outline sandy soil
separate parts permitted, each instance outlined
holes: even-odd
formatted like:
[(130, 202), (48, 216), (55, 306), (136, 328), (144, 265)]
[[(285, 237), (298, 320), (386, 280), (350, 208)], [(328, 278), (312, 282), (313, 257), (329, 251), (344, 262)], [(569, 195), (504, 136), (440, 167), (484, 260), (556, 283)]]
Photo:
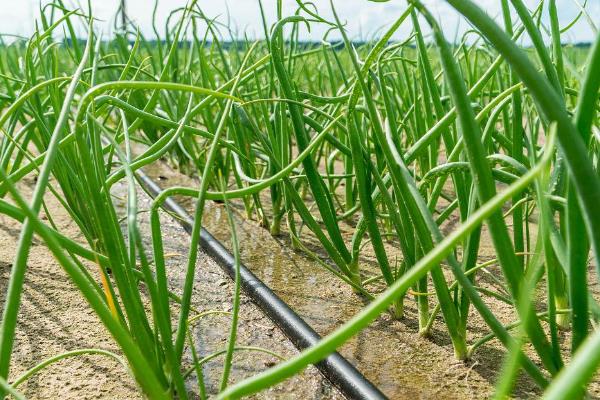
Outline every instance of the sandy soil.
[[(14, 379), (29, 368), (48, 358), (67, 351), (85, 348), (99, 348), (119, 353), (113, 341), (77, 290), (46, 248), (39, 240), (35, 240), (31, 250), (15, 342), (10, 379)], [(102, 356), (79, 356), (61, 361), (33, 376), (19, 388), (29, 399), (134, 399), (143, 398), (134, 381), (117, 362)], [(298, 352), (269, 319), (243, 295), (237, 344), (241, 346), (254, 346), (268, 349), (286, 358)], [(193, 306), (201, 312), (212, 310), (230, 311), (233, 286), (230, 280), (210, 258), (201, 253), (198, 264)], [(255, 397), (266, 398), (340, 399), (340, 395), (312, 366), (302, 374)], [(183, 280), (183, 271), (189, 242), (188, 235), (168, 216), (162, 216), (165, 253), (170, 254), (168, 261), (171, 289), (177, 292)], [(228, 337), (230, 322), (228, 316), (214, 314), (200, 319), (193, 331), (198, 353), (202, 357), (224, 348)], [(19, 223), (0, 215), (0, 306), (4, 304), (5, 291), (20, 229)], [(230, 383), (264, 370), (277, 362), (276, 358), (263, 353), (244, 351), (236, 353)], [(76, 226), (50, 195), (46, 200), (54, 221), (63, 233), (75, 239), (81, 239)], [(204, 372), (209, 381), (207, 387), (210, 393), (216, 393), (222, 368), (222, 357), (205, 364)], [(145, 238), (149, 239), (148, 213), (140, 213), (140, 226)], [(147, 209), (151, 200), (140, 192), (140, 210)], [(25, 180), (21, 188), (25, 193), (32, 187), (33, 181)], [(117, 204), (124, 188), (116, 184), (115, 191)], [(196, 376), (191, 375), (189, 382), (192, 386)], [(87, 265), (96, 277), (93, 265)]]
[[(86, 348), (98, 348), (119, 352), (112, 339), (76, 288), (45, 246), (36, 238), (31, 249), (16, 334), (10, 378), (14, 379), (26, 370), (48, 358), (68, 351)], [(118, 362), (106, 357), (96, 355), (70, 358), (59, 362), (33, 376), (18, 388), (29, 398), (44, 399), (92, 399), (107, 398), (142, 399), (134, 381)], [(20, 230), (20, 224), (5, 216), (0, 216), (0, 304), (4, 304), (5, 291)], [(52, 217), (58, 228), (71, 238), (80, 239), (77, 227), (57, 205), (55, 199), (48, 197), (47, 203), (53, 212)], [(33, 181), (25, 179), (26, 186), (20, 185), (24, 192), (33, 185)]]
[[(477, 399), (490, 397), (504, 352), (500, 343), (492, 341), (480, 348), (471, 360), (465, 363), (456, 361), (440, 316), (436, 319), (430, 339), (418, 336), (415, 302), (408, 296), (405, 305), (405, 317), (398, 322), (385, 313), (340, 349), (340, 353), (356, 365), (362, 373), (393, 399)], [(44, 246), (36, 241), (32, 248), (13, 362), (12, 378), (44, 359), (65, 351), (89, 347), (118, 351), (102, 326)], [(236, 219), (244, 263), (269, 285), (321, 334), (326, 335), (359, 311), (365, 303), (350, 288), (302, 254), (293, 251), (285, 235), (274, 238), (256, 222), (243, 218), (239, 203)], [(115, 361), (98, 356), (72, 358), (58, 363), (36, 375), (20, 388), (29, 398), (141, 398), (133, 381)], [(267, 348), (288, 358), (297, 352), (271, 322), (244, 297), (243, 300), (238, 344)], [(198, 284), (195, 289), (194, 306), (199, 310), (230, 311), (232, 283), (211, 260), (201, 254), (198, 266)], [(258, 396), (258, 398), (307, 398), (316, 399), (341, 398), (313, 367), (305, 372)], [(188, 237), (174, 220), (163, 214), (162, 221), (166, 253), (171, 254), (168, 259), (171, 287), (175, 290), (181, 287)], [(226, 316), (211, 315), (201, 320), (194, 332), (201, 356), (224, 348), (230, 323)], [(20, 225), (0, 216), (0, 295), (3, 297)], [(236, 367), (232, 374), (232, 381), (251, 375), (274, 364), (277, 360), (261, 353), (239, 352), (235, 358)], [(223, 204), (208, 202), (205, 211), (205, 227), (227, 245), (230, 238)], [(195, 181), (174, 171), (164, 164), (158, 163), (149, 171), (163, 186), (196, 185)], [(48, 203), (58, 227), (70, 237), (78, 238), (78, 229), (51, 197)], [(485, 300), (504, 324), (516, 319), (512, 307), (487, 296)], [(540, 393), (528, 377), (521, 377), (516, 385), (515, 398), (537, 398)], [(210, 389), (214, 394), (219, 380), (222, 360), (218, 358), (204, 366)], [(489, 330), (473, 310), (469, 328), (469, 342), (486, 334)], [(150, 198), (140, 193), (140, 226), (147, 241), (148, 237), (147, 212)], [(375, 272), (377, 264), (368, 246), (361, 260), (362, 268)], [(484, 230), (480, 262), (493, 257), (493, 250)], [(317, 252), (320, 245), (305, 230), (303, 242)], [(478, 285), (491, 289), (496, 284), (481, 274)], [(123, 187), (116, 185), (116, 204), (122, 203)], [(344, 235), (350, 235), (352, 226), (342, 225)], [(391, 254), (397, 251), (395, 243), (387, 243)], [(569, 335), (562, 333), (563, 344), (568, 347)], [(592, 396), (599, 394), (597, 385), (592, 385)], [(496, 267), (489, 267), (492, 274), (501, 274)], [(451, 230), (455, 220), (444, 227)], [(190, 202), (183, 199), (182, 204), (190, 206)], [(449, 281), (452, 275), (444, 270)]]

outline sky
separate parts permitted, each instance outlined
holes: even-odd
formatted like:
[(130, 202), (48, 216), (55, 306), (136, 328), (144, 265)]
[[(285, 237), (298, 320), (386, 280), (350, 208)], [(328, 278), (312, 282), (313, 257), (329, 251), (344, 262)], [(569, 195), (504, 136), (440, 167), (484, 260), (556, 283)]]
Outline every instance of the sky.
[[(392, 0), (388, 2), (373, 2), (366, 0), (334, 0), (335, 7), (341, 19), (347, 22), (346, 27), (350, 37), (355, 40), (362, 40), (371, 38), (399, 17), (406, 7), (406, 0)], [(205, 14), (210, 17), (217, 17), (223, 22), (230, 21), (230, 26), (236, 27), (238, 32), (245, 34), (252, 38), (259, 38), (263, 36), (263, 32), (257, 0), (197, 0)], [(0, 32), (5, 34), (30, 35), (34, 29), (34, 21), (39, 12), (40, 0), (0, 0)], [(453, 39), (469, 28), (468, 24), (458, 16), (444, 0), (422, 0), (441, 24), (447, 37)], [(140, 28), (142, 32), (148, 36), (152, 36), (152, 18), (153, 0), (126, 0), (128, 15)], [(95, 17), (105, 21), (97, 24), (105, 34), (110, 34), (110, 24), (118, 7), (119, 0), (91, 0)], [(591, 42), (596, 35), (588, 19), (580, 18), (579, 22), (568, 32), (564, 35), (563, 40), (569, 42)], [(586, 0), (557, 0), (561, 26), (568, 24), (579, 13), (579, 5)], [(158, 25), (162, 26), (170, 11), (186, 4), (187, 0), (159, 0), (157, 13)], [(500, 0), (473, 0), (491, 16), (497, 18), (501, 17)], [(600, 27), (600, 0), (587, 0), (586, 8), (593, 25)], [(321, 40), (326, 29), (324, 25), (318, 26), (313, 24), (311, 32), (303, 31), (302, 38), (308, 40)], [(262, 0), (269, 24), (275, 22), (276, 0)], [(329, 0), (312, 0), (319, 10), (320, 14), (326, 17), (331, 17)], [(283, 0), (284, 15), (293, 15), (297, 7), (296, 0)], [(393, 38), (399, 40), (410, 33), (410, 24), (407, 20)], [(538, 0), (523, 0), (531, 9), (537, 4)], [(78, 0), (64, 0), (67, 5), (76, 5)], [(334, 34), (330, 37), (335, 40), (339, 37)], [(87, 4), (87, 0), (82, 0), (81, 4)]]

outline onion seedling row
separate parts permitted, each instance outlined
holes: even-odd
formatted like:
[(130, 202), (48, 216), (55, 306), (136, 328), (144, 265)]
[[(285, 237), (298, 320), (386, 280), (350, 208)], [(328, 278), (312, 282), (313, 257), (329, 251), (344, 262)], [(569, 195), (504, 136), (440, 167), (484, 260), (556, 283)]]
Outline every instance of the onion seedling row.
[[(510, 396), (518, 373), (523, 370), (548, 398), (582, 398), (600, 365), (599, 301), (593, 289), (600, 275), (596, 261), (600, 253), (600, 184), (598, 169), (600, 130), (600, 35), (589, 47), (569, 45), (566, 41), (574, 26), (587, 23), (595, 33), (597, 21), (583, 3), (565, 27), (559, 23), (562, 10), (555, 0), (542, 1), (530, 10), (522, 0), (501, 0), (502, 14), (494, 20), (472, 0), (446, 0), (473, 27), (452, 41), (426, 2), (410, 0), (400, 6), (394, 21), (371, 40), (355, 42), (331, 0), (317, 4), (296, 0), (296, 13), (284, 15), (282, 0), (276, 0), (276, 21), (267, 20), (262, 0), (256, 2), (265, 40), (242, 40), (232, 27), (206, 15), (197, 0), (169, 13), (160, 36), (155, 1), (152, 39), (145, 37), (131, 20), (111, 37), (101, 36), (90, 9), (70, 10), (59, 0), (43, 5), (34, 35), (9, 42), (0, 36), (0, 213), (22, 224), (5, 294), (0, 329), (0, 396), (20, 397), (17, 386), (56, 361), (86, 354), (101, 354), (124, 363), (148, 398), (209, 397), (202, 364), (224, 354), (218, 398), (236, 398), (264, 390), (325, 358), (385, 312), (402, 323), (410, 312), (419, 325), (414, 334), (429, 338), (435, 328), (448, 338), (457, 361), (466, 361), (496, 338), (505, 349), (505, 361), (498, 369), (496, 398)], [(265, 351), (236, 345), (240, 308), (240, 282), (236, 274), (229, 336), (223, 352), (200, 359), (190, 333), (199, 243), (204, 211), (223, 201), (228, 215), (238, 212), (339, 279), (365, 308), (301, 354), (234, 385), (229, 384), (237, 350)], [(119, 354), (94, 348), (71, 351), (46, 360), (16, 379), (9, 373), (33, 235), (42, 239), (119, 347)], [(167, 195), (190, 197), (194, 222), (180, 290), (170, 288), (159, 211)], [(167, 187), (150, 210), (151, 238), (147, 244), (139, 228), (136, 171), (163, 162), (194, 178), (197, 185)], [(55, 196), (81, 233), (81, 244), (40, 216), (49, 195)], [(127, 186), (125, 219), (121, 218), (110, 188), (120, 182)], [(302, 33), (318, 27), (326, 32), (320, 42), (302, 42)], [(230, 226), (236, 265), (242, 261), (234, 222)], [(21, 187), (29, 176), (37, 177), (31, 197), (25, 196)], [(474, 318), (483, 319), (487, 332), (473, 332)], [(510, 310), (513, 319), (508, 322), (493, 301)], [(393, 41), (400, 31), (410, 32), (403, 40)], [(84, 25), (85, 41), (74, 33)], [(186, 354), (194, 355), (191, 369)]]

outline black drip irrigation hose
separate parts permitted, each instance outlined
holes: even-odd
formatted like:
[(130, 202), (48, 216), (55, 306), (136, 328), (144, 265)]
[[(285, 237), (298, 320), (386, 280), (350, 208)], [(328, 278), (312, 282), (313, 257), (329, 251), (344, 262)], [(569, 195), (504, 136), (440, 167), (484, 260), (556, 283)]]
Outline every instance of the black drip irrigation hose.
[[(297, 314), (267, 286), (246, 267), (242, 264), (240, 268), (241, 284), (244, 291), (253, 301), (284, 333), (300, 351), (317, 343), (321, 338), (318, 333)], [(322, 374), (348, 399), (364, 400), (382, 400), (387, 398), (377, 387), (366, 378), (348, 361), (336, 351), (315, 365)], [(200, 238), (200, 246), (224, 271), (232, 280), (235, 275), (234, 256), (215, 238), (206, 230), (202, 228)], [(176, 215), (183, 228), (190, 234), (194, 221), (184, 208), (179, 205), (176, 201), (169, 197), (163, 204), (164, 209)], [(139, 169), (136, 173), (142, 185), (153, 198), (157, 196), (163, 191), (154, 181)]]

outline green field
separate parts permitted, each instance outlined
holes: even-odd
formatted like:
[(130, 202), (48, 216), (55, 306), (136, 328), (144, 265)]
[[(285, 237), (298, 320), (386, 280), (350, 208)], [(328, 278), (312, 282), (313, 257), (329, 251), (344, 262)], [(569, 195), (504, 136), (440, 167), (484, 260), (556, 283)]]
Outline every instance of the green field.
[[(402, 322), (408, 317), (418, 321), (414, 336), (430, 337), (434, 328), (443, 333), (458, 360), (469, 360), (494, 339), (505, 349), (496, 369), (494, 398), (511, 396), (517, 376), (526, 375), (548, 399), (582, 398), (600, 366), (600, 315), (597, 262), (600, 249), (600, 181), (598, 168), (600, 135), (600, 37), (588, 46), (563, 43), (571, 26), (559, 26), (555, 0), (529, 11), (520, 0), (502, 0), (504, 15), (494, 21), (469, 0), (447, 0), (474, 28), (463, 37), (450, 42), (426, 6), (415, 0), (373, 41), (358, 44), (350, 39), (337, 15), (327, 20), (313, 4), (298, 2), (298, 14), (264, 22), (264, 41), (231, 40), (232, 34), (220, 20), (207, 20), (198, 1), (169, 15), (166, 38), (144, 37), (132, 23), (114, 37), (99, 37), (86, 10), (67, 10), (60, 0), (47, 5), (32, 37), (6, 40), (0, 47), (0, 214), (19, 223), (19, 232), (7, 276), (1, 288), (0, 363), (0, 394), (20, 398), (19, 386), (36, 373), (73, 354), (63, 352), (17, 376), (10, 372), (19, 313), (33, 237), (47, 247), (119, 349), (107, 356), (123, 359), (140, 389), (148, 398), (236, 398), (265, 390), (325, 357), (386, 312)], [(198, 243), (205, 209), (220, 205), (230, 216), (234, 209), (350, 288), (363, 307), (312, 348), (234, 384), (228, 378), (235, 358), (240, 301), (239, 281), (231, 298), (231, 326), (223, 353), (218, 394), (207, 391), (188, 325), (198, 313), (191, 303), (197, 275)], [(194, 225), (182, 268), (185, 278), (176, 290), (168, 284), (159, 197), (148, 209), (139, 207), (135, 172), (162, 162), (193, 178), (194, 186), (171, 186), (166, 193), (191, 198)], [(299, 31), (315, 25), (326, 25), (341, 41), (302, 42)], [(79, 232), (77, 238), (60, 230), (46, 201), (52, 196)], [(401, 26), (412, 26), (412, 33), (403, 41), (390, 40)], [(111, 188), (124, 184), (124, 207), (117, 204)], [(150, 234), (140, 232), (138, 219), (149, 214)], [(573, 23), (599, 20), (582, 9)], [(235, 225), (231, 223), (232, 251), (239, 257)], [(85, 40), (75, 36), (75, 26), (89, 25)], [(318, 1), (319, 8), (329, 11), (332, 6)], [(476, 319), (482, 328), (472, 331)]]

